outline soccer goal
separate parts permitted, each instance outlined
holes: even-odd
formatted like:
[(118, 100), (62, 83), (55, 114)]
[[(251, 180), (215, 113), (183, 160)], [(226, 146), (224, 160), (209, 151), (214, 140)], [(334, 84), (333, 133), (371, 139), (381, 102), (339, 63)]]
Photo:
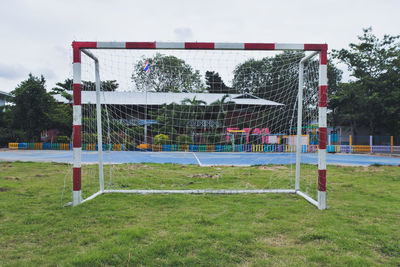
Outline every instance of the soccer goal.
[[(327, 74), (327, 44), (237, 43), (165, 42), (73, 42), (73, 162), (72, 205), (75, 206), (106, 193), (157, 194), (257, 194), (272, 193), (297, 194), (320, 209), (326, 209)], [(154, 175), (151, 170), (161, 166), (153, 163), (166, 163), (167, 170)]]

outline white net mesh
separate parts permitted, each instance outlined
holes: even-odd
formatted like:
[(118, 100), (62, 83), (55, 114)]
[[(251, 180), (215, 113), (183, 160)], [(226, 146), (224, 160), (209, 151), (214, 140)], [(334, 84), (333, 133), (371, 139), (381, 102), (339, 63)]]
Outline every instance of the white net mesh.
[[(117, 189), (294, 189), (295, 178), (297, 119), (298, 102), (299, 62), (305, 56), (305, 52), (286, 52), (179, 50), (99, 50), (90, 51), (99, 59), (101, 83), (101, 114), (105, 188)], [(317, 179), (318, 81), (318, 62), (315, 57), (305, 63), (301, 147), (302, 157), (300, 189), (315, 199), (317, 190)], [(84, 198), (99, 190), (98, 148), (96, 114), (95, 69), (93, 60), (82, 53), (82, 162), (82, 193)], [(140, 150), (145, 154), (145, 161), (154, 162), (197, 163), (201, 165), (266, 165), (246, 168), (233, 168), (204, 177), (177, 171), (155, 177), (146, 177), (132, 163), (141, 162)]]

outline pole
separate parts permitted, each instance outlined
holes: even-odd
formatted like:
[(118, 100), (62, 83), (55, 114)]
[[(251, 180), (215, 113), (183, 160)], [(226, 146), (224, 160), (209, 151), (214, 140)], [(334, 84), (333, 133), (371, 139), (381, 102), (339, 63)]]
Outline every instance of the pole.
[(390, 137), (391, 149), (391, 153), (393, 153), (393, 145), (394, 143), (393, 136)]
[(144, 117), (144, 143), (147, 144), (147, 87), (146, 85), (145, 94), (145, 107), (144, 114), (145, 112)]
[(304, 69), (304, 62), (317, 54), (319, 52), (314, 52), (307, 56), (302, 59), (299, 64), (299, 73), (298, 94), (298, 102), (297, 131), (296, 152), (296, 167), (295, 186), (295, 190), (300, 190), (300, 177), (301, 157), (301, 147), (302, 125), (302, 113), (303, 105), (302, 107), (303, 101), (303, 85), (304, 73), (303, 75)]
[(327, 88), (328, 84), (327, 71), (327, 44), (325, 48), (320, 51), (319, 74), (319, 94), (318, 98), (319, 114), (318, 127), (319, 131), (318, 142), (318, 209), (322, 210), (326, 209), (326, 152), (327, 130)]
[(81, 153), (82, 149), (81, 136), (82, 112), (81, 101), (81, 91), (82, 87), (81, 76), (81, 51), (79, 47), (73, 42), (73, 143), (72, 141), (73, 149), (73, 192), (72, 205), (75, 206), (80, 204), (82, 200), (81, 193)]
[(371, 154), (373, 151), (373, 137), (371, 136), (369, 136), (369, 140), (370, 150)]
[(99, 176), (100, 192), (104, 192), (104, 180), (103, 157), (103, 153), (102, 130), (101, 110), (100, 95), (101, 84), (99, 70), (99, 62), (96, 56), (88, 50), (82, 49), (82, 52), (94, 60), (95, 64), (95, 76), (96, 98), (96, 110), (97, 132), (98, 149), (99, 171)]
[(99, 170), (99, 174), (100, 192), (104, 192), (104, 181), (103, 162), (103, 153), (102, 132), (102, 128), (101, 113), (100, 92), (100, 86), (101, 86), (99, 70), (99, 63), (97, 59), (95, 61), (95, 68), (96, 90), (96, 112), (97, 126), (98, 148)]

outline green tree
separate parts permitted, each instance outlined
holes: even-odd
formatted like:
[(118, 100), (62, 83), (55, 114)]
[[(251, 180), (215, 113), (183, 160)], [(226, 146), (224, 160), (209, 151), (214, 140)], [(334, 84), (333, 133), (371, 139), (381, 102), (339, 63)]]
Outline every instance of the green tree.
[(11, 92), (13, 105), (11, 108), (12, 116), (12, 127), (16, 130), (23, 131), (25, 141), (35, 141), (39, 140), (40, 132), (47, 129), (56, 129), (60, 130), (60, 134), (69, 136), (71, 134), (72, 116), (72, 109), (69, 105), (57, 104), (51, 94), (46, 92), (45, 84), (45, 80), (43, 76), (39, 78), (30, 74), (27, 80), (23, 81)]
[[(14, 129), (12, 126), (12, 107), (9, 106), (5, 106), (7, 107), (1, 107), (0, 114), (0, 147), (7, 147), (8, 143), (10, 142), (14, 142), (23, 141), (24, 137), (24, 132), (21, 130)], [(11, 100), (8, 101), (11, 102)]]
[(62, 96), (67, 99), (67, 100), (72, 101), (72, 100), (73, 80), (68, 78), (63, 81), (65, 82), (57, 82), (55, 87), (52, 88), (50, 94), (54, 95), (58, 94)]
[(170, 141), (170, 139), (168, 135), (163, 134), (159, 134), (154, 137), (154, 142), (152, 142), (156, 145), (163, 144), (168, 144)]
[[(346, 64), (354, 81), (342, 86), (337, 95), (333, 97), (339, 113), (341, 117), (354, 117), (353, 125), (368, 127), (370, 134), (388, 133), (395, 135), (400, 134), (400, 107), (398, 104), (400, 100), (400, 51), (399, 36), (384, 35), (383, 39), (380, 39), (372, 33), (372, 28), (365, 28), (362, 35), (358, 36), (359, 43), (350, 43), (348, 49), (333, 50), (334, 57)], [(349, 114), (349, 112), (353, 112), (351, 107), (345, 105), (356, 105), (361, 107), (357, 114)], [(353, 101), (346, 99), (353, 96)]]
[(52, 104), (53, 99), (50, 94), (47, 93), (45, 87), (45, 80), (43, 76), (39, 78), (29, 74), (28, 79), (22, 82), (11, 93), (13, 101), (15, 105), (13, 108), (13, 127), (16, 129), (23, 130), (26, 134), (27, 141), (37, 141), (42, 130), (50, 128), (50, 124), (49, 115), (51, 111)]
[[(237, 89), (241, 93), (247, 93), (265, 99), (277, 102), (283, 104), (283, 106), (278, 106), (262, 109), (254, 116), (258, 116), (260, 123), (268, 123), (268, 126), (272, 132), (281, 132), (293, 128), (292, 126), (296, 120), (296, 114), (293, 110), (297, 102), (299, 69), (299, 62), (304, 56), (304, 52), (290, 51), (286, 51), (271, 57), (267, 57), (260, 59), (250, 59), (239, 65), (234, 69), (233, 87)], [(237, 119), (237, 124), (243, 127), (250, 127), (248, 119), (242, 117)], [(278, 112), (281, 117), (289, 119), (279, 121), (270, 119), (265, 121)], [(309, 77), (305, 77), (304, 81), (312, 80), (315, 84), (315, 77), (312, 76), (313, 72), (305, 72), (305, 75), (312, 75)], [(315, 99), (306, 99), (305, 96), (304, 101), (315, 101)], [(311, 84), (307, 84), (308, 87), (311, 91)]]
[(52, 101), (51, 109), (49, 113), (48, 112), (49, 124), (50, 129), (55, 129), (59, 130), (59, 135), (71, 136), (72, 132), (72, 108), (70, 105), (61, 103), (57, 103), (54, 101)]
[[(141, 91), (172, 92), (204, 92), (204, 86), (201, 80), (199, 71), (194, 69), (189, 65), (185, 63), (185, 61), (174, 56), (168, 56), (157, 53), (154, 57), (147, 59), (144, 58), (136, 62), (131, 79), (135, 84), (137, 89)], [(143, 69), (146, 61), (148, 59), (150, 71), (147, 74)]]
[(153, 136), (160, 134), (169, 134), (172, 141), (178, 132), (181, 122), (179, 117), (180, 111), (180, 106), (175, 103), (169, 104), (163, 104), (160, 108), (156, 109), (150, 110), (148, 115), (148, 119), (157, 121), (157, 123), (149, 125), (151, 132)]
[(235, 105), (235, 103), (231, 101), (229, 101), (229, 95), (227, 94), (220, 99), (219, 99), (209, 105), (208, 109), (208, 113), (215, 114), (213, 115), (217, 114), (216, 117), (217, 122), (219, 126), (220, 127), (216, 127), (216, 132), (219, 128), (221, 133), (222, 132), (226, 127), (225, 123), (225, 119), (229, 110), (233, 110)]
[(187, 145), (193, 143), (193, 141), (191, 137), (187, 135), (183, 134), (179, 135), (176, 139), (176, 142), (179, 144), (183, 144)]
[(298, 65), (300, 61), (304, 56), (304, 53), (300, 52), (285, 52), (272, 57), (266, 57), (258, 60), (256, 59), (250, 59), (239, 65), (234, 69), (233, 87), (237, 89), (241, 93), (249, 93), (259, 97), (280, 102), (293, 102), (292, 98), (289, 99), (287, 95), (282, 99), (282, 90), (293, 91), (297, 92), (297, 85), (295, 82), (298, 78)]
[(181, 101), (182, 107), (181, 109), (184, 116), (183, 122), (186, 127), (186, 133), (195, 132), (197, 127), (197, 120), (204, 120), (205, 116), (205, 108), (206, 102), (202, 100), (197, 100), (196, 96), (192, 98), (194, 99), (186, 98)]
[(237, 90), (233, 88), (226, 86), (221, 77), (220, 77), (218, 72), (210, 71), (206, 71), (205, 76), (205, 77), (207, 88), (206, 88), (209, 93), (225, 93), (227, 94), (232, 93), (237, 93)]
[[(72, 101), (73, 80), (69, 78), (68, 78), (61, 82), (56, 83), (56, 87), (53, 87), (50, 92), (52, 95), (59, 94), (65, 98), (70, 101)], [(119, 85), (116, 80), (107, 80), (101, 82), (101, 90), (104, 91), (116, 91), (116, 90), (119, 86)], [(94, 91), (96, 90), (95, 85), (95, 83), (90, 81), (82, 81), (82, 90), (85, 91)]]
[(193, 99), (187, 98), (186, 98), (183, 100), (181, 102), (182, 105), (186, 105), (188, 104), (192, 106), (206, 105), (207, 103), (205, 101), (196, 99), (196, 96), (194, 96)]
[[(104, 80), (106, 81), (101, 81), (100, 86), (101, 84), (100, 89), (102, 91), (116, 91), (116, 90), (119, 86), (119, 85), (116, 80)], [(95, 82), (89, 81), (82, 81), (82, 90), (85, 91), (96, 91)]]
[(327, 105), (330, 111), (328, 115), (328, 124), (334, 127), (338, 126), (342, 120), (341, 115), (339, 112), (339, 107), (341, 104), (337, 101), (341, 100), (338, 97), (342, 90), (343, 86), (341, 86), (343, 71), (339, 69), (335, 65), (332, 60), (328, 60), (327, 70), (328, 82), (328, 101)]

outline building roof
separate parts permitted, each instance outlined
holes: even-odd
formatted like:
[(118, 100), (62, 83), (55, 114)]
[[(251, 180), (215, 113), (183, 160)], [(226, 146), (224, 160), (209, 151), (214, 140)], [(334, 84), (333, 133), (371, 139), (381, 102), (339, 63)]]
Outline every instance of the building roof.
[(10, 97), (12, 95), (6, 92), (0, 91), (0, 98)]
[[(120, 105), (157, 105), (170, 104), (174, 103), (179, 104), (186, 99), (193, 100), (195, 97), (197, 101), (204, 101), (208, 105), (222, 99), (224, 96), (229, 95), (224, 102), (233, 102), (239, 105), (275, 106), (280, 106), (284, 104), (260, 98), (250, 94), (226, 94), (204, 93), (170, 93), (148, 92), (146, 97), (146, 92), (136, 92), (118, 91), (110, 92), (101, 92), (100, 97), (101, 104)], [(82, 91), (82, 104), (96, 104), (96, 96), (95, 91)], [(54, 95), (54, 96), (58, 102), (68, 103), (70, 102), (60, 95)]]

